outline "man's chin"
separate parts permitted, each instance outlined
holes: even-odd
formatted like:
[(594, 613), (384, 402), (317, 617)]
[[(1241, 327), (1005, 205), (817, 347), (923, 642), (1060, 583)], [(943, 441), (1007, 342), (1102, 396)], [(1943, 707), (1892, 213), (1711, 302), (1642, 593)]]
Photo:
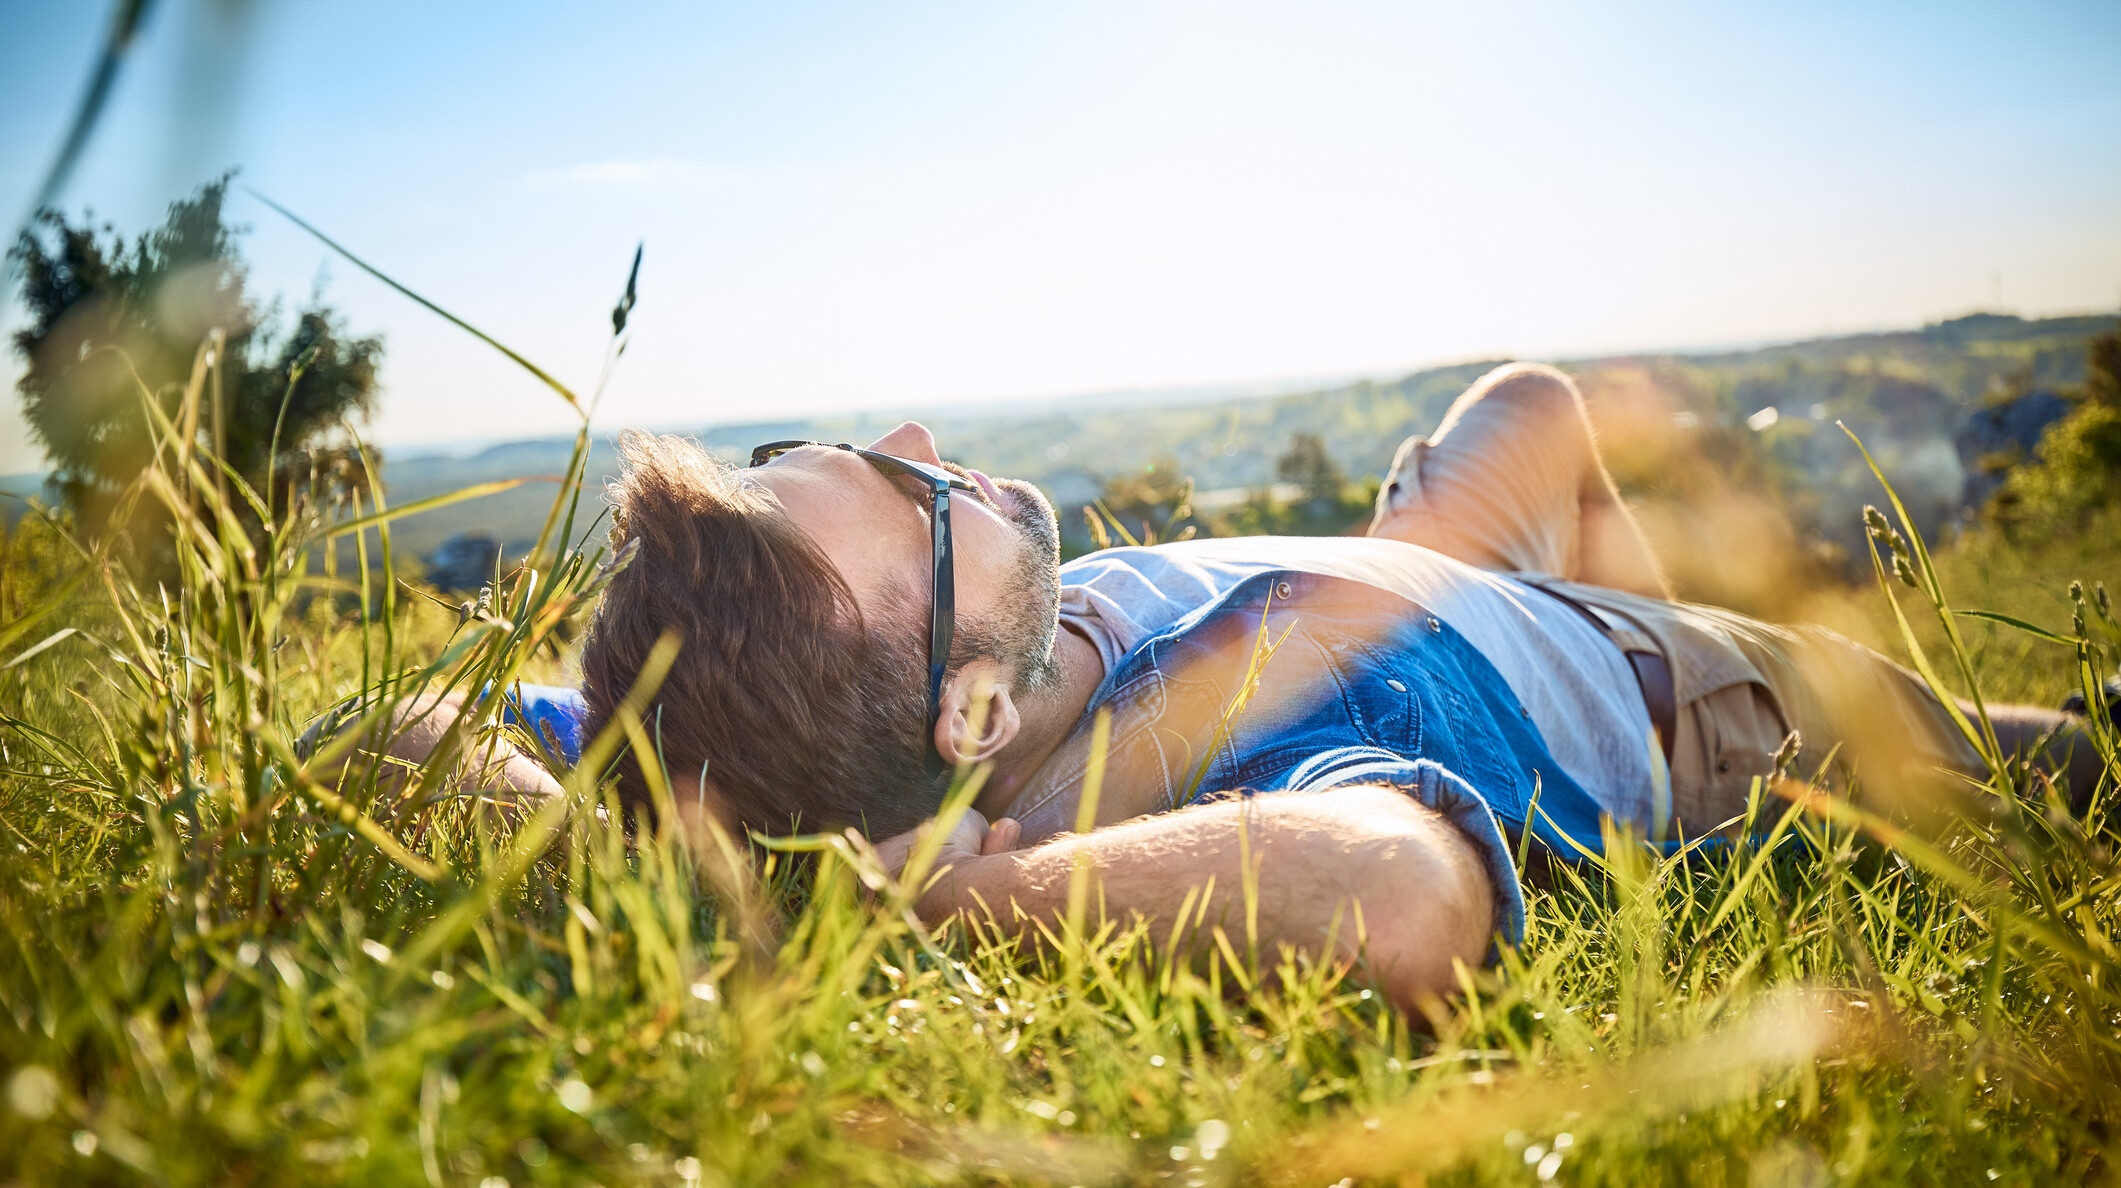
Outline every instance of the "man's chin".
[(974, 484), (980, 499), (1039, 542), (1053, 541), (1057, 550), (1058, 533), (1056, 512), (1041, 490), (1028, 480), (993, 477), (953, 462), (945, 461), (940, 464), (946, 470)]
[(1019, 479), (989, 479), (1009, 506), (1001, 509), (1014, 521), (1021, 523), (1028, 519), (1057, 523), (1056, 513), (1042, 491), (1034, 483)]
[(1026, 543), (1019, 574), (1020, 588), (1027, 600), (1023, 608), (1026, 615), (1017, 638), (1021, 658), (1020, 675), (1027, 689), (1043, 688), (1055, 681), (1054, 648), (1058, 630), (1059, 577), (1059, 542), (1058, 521), (1051, 504), (1036, 486), (1024, 480), (992, 480), (1007, 503), (999, 509), (1017, 528)]

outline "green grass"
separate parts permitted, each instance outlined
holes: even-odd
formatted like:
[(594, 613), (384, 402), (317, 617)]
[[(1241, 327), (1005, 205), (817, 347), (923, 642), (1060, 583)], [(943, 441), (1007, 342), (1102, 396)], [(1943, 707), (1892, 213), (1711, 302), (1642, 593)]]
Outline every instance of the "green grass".
[[(9, 539), (0, 567), (0, 1183), (2047, 1183), (2118, 1178), (2121, 864), (2102, 811), (2076, 820), (2002, 758), (1968, 813), (1917, 836), (1838, 801), (1763, 793), (1754, 806), (1769, 841), (1661, 860), (1614, 837), (1605, 861), (1559, 864), (1533, 854), (1530, 934), (1494, 971), (1467, 971), (1466, 995), (1414, 1026), (1335, 973), (1284, 954), (1250, 959), (1241, 919), (1055, 924), (1050, 943), (1028, 948), (973, 923), (925, 931), (862, 845), (844, 837), (759, 852), (762, 879), (713, 882), (678, 838), (650, 829), (629, 840), (605, 792), (573, 777), (564, 802), (525, 812), (450, 790), (445, 761), (417, 774), (361, 762), (335, 791), (314, 774), (342, 753), (298, 758), (296, 739), (325, 706), (357, 691), (382, 694), (376, 721), (396, 698), (553, 670), (602, 562), (564, 494), (528, 563), (464, 619), (394, 585), (387, 513), (262, 508), (269, 541), (244, 538), (232, 503), (248, 496), (176, 433), (137, 495), (164, 502), (183, 529), (175, 579), (154, 586), (32, 516)], [(1942, 680), (2051, 691), (2106, 669), (2118, 635), (2095, 605), (2073, 626), (2067, 600), (2033, 615), (2073, 641), (2004, 654), (1987, 623), (1953, 619), (1939, 568), (1915, 553), (1917, 589), (1889, 584)], [(343, 576), (309, 572), (321, 538), (371, 516), (361, 566)], [(1850, 622), (1877, 623), (1887, 606), (1876, 589), (1848, 603)], [(2110, 567), (2121, 549), (2075, 541), (2084, 565)], [(491, 721), (452, 735), (444, 759), (464, 753)]]

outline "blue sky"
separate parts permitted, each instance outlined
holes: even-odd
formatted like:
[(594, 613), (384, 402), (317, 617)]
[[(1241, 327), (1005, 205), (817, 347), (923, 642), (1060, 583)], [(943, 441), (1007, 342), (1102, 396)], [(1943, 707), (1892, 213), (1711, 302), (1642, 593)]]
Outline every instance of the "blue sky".
[[(647, 241), (634, 340), (600, 420), (676, 427), (815, 412), (1360, 373), (1389, 377), (1426, 362), (1514, 354), (1534, 357), (1733, 343), (1900, 326), (1985, 307), (2034, 314), (2115, 308), (2121, 289), (2121, 4), (1390, 3), (446, 4), (161, 0), (64, 204), (142, 230), (173, 197), (227, 165), (405, 281), (576, 383), (592, 378), (634, 243)], [(385, 394), (373, 434), (386, 445), (527, 436), (571, 427), (560, 403), (480, 346), (324, 252), (261, 205), (242, 202), (258, 287), (300, 300), (321, 280), (357, 329), (386, 335)], [(53, 150), (106, 20), (101, 4), (7, 5), (0, 21), (0, 211), (18, 216)], [(9, 398), (0, 417), (0, 474), (37, 467)]]

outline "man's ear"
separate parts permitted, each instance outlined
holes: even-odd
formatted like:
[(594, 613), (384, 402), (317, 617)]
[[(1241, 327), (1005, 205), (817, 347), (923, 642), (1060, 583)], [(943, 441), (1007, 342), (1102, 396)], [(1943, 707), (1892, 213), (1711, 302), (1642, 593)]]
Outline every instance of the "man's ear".
[(977, 762), (991, 759), (1015, 739), (1022, 723), (1002, 666), (991, 660), (976, 660), (966, 664), (945, 682), (934, 737), (937, 750), (947, 762)]

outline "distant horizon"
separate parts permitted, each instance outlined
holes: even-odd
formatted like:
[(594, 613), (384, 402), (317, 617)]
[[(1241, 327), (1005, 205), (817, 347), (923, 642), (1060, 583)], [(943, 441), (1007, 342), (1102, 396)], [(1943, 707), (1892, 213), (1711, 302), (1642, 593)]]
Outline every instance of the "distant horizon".
[[(996, 396), (943, 404), (909, 405), (900, 412), (870, 407), (822, 408), (782, 417), (752, 417), (690, 422), (606, 424), (593, 436), (606, 439), (629, 427), (659, 432), (701, 432), (789, 420), (814, 420), (881, 414), (917, 419), (930, 415), (1034, 415), (1044, 408), (1080, 402), (1088, 410), (1106, 410), (1129, 398), (1138, 398), (1143, 408), (1238, 399), (1266, 399), (1337, 390), (1364, 382), (1390, 383), (1428, 371), (1490, 361), (1489, 356), (1438, 360), (1369, 372), (1059, 394), (1050, 396)], [(1565, 365), (1633, 358), (1716, 356), (1872, 336), (1911, 333), (1971, 317), (1996, 316), (2031, 322), (2100, 317), (2121, 318), (2121, 305), (2108, 309), (2081, 309), (2033, 315), (1979, 308), (1928, 319), (1911, 326), (1886, 326), (1792, 338), (1769, 338), (1686, 347), (1654, 347), (1541, 358), (1537, 361)], [(572, 434), (544, 433), (390, 441), (371, 437), (364, 439), (404, 462), (432, 458), (469, 458), (492, 449), (564, 439)], [(49, 470), (0, 473), (0, 485), (47, 477)]]

